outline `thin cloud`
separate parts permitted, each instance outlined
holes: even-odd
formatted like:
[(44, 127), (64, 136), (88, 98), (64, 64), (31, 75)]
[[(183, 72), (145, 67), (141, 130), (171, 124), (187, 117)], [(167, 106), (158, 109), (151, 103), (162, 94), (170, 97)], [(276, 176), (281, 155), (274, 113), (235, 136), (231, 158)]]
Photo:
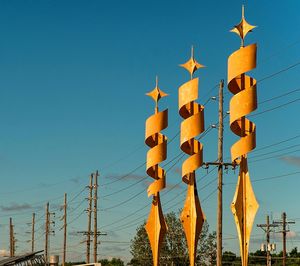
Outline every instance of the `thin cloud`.
[(119, 234), (114, 231), (107, 231), (107, 235), (108, 235), (112, 238), (118, 238), (121, 236)]
[(5, 206), (1, 205), (0, 207), (3, 212), (16, 211), (27, 210), (32, 209), (32, 206), (29, 204), (25, 203), (23, 204), (13, 203), (8, 206)]
[(118, 246), (105, 246), (102, 248), (105, 252), (106, 251), (117, 253), (120, 252), (125, 251), (128, 249), (126, 248), (122, 248)]
[(286, 157), (282, 157), (279, 159), (289, 164), (295, 165), (300, 167), (300, 157), (296, 156), (284, 156)]
[(73, 183), (78, 184), (81, 178), (79, 177), (74, 177), (76, 178), (71, 178), (69, 181)]

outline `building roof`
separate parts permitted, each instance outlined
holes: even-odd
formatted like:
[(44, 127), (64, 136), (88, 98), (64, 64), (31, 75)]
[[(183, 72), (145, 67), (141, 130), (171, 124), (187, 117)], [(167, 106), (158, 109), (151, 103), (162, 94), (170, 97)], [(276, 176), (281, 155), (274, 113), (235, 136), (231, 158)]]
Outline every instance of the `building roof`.
[[(37, 254), (42, 252), (43, 251), (38, 251), (36, 252), (26, 253), (26, 254), (18, 256), (7, 258), (3, 260), (0, 261), (0, 266), (19, 265), (44, 265), (45, 263), (44, 256), (42, 255), (37, 255)], [(32, 264), (28, 264), (29, 261)]]

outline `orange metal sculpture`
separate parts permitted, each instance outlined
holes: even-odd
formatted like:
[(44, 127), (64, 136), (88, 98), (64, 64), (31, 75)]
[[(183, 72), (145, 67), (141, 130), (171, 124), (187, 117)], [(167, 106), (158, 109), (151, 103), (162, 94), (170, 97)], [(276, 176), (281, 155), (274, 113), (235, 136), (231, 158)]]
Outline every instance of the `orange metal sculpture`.
[(147, 162), (146, 171), (149, 176), (156, 180), (148, 187), (148, 196), (153, 195), (151, 210), (145, 228), (147, 232), (152, 250), (153, 260), (153, 265), (155, 266), (159, 265), (159, 257), (160, 247), (166, 232), (167, 228), (164, 218), (161, 205), (159, 191), (166, 187), (166, 174), (164, 169), (158, 165), (167, 158), (167, 137), (159, 132), (167, 127), (168, 123), (168, 110), (166, 110), (159, 112), (158, 107), (158, 101), (163, 97), (167, 96), (167, 94), (160, 90), (158, 86), (158, 81), (156, 78), (156, 87), (149, 93), (146, 94), (153, 98), (156, 104), (155, 109), (155, 114), (149, 117), (146, 121), (146, 126), (145, 143), (151, 148), (147, 153)]
[(184, 84), (179, 88), (179, 113), (184, 120), (182, 121), (181, 125), (180, 146), (183, 152), (191, 156), (183, 162), (182, 169), (182, 179), (188, 186), (185, 204), (181, 215), (181, 219), (186, 237), (189, 251), (190, 265), (194, 266), (196, 254), (197, 245), (199, 237), (205, 217), (200, 204), (197, 191), (195, 172), (203, 163), (203, 148), (201, 143), (194, 138), (204, 131), (204, 106), (194, 102), (198, 97), (198, 78), (193, 78), (193, 73), (198, 69), (204, 67), (195, 61), (192, 46), (192, 51), (191, 58), (186, 63), (181, 66), (188, 70), (192, 79)]
[(240, 138), (231, 148), (232, 163), (239, 164), (240, 168), (236, 190), (231, 207), (237, 228), (239, 238), (242, 264), (244, 266), (248, 266), (248, 256), (250, 237), (251, 232), (255, 216), (259, 206), (255, 197), (252, 187), (248, 170), (247, 159), (247, 153), (256, 148), (256, 128), (254, 123), (246, 118), (245, 116), (254, 111), (257, 107), (256, 80), (244, 73), (256, 68), (256, 43), (244, 47), (244, 38), (255, 26), (248, 24), (244, 17), (244, 6), (242, 9), (242, 19), (240, 23), (234, 27), (231, 31), (237, 33), (242, 40), (240, 49), (231, 54), (228, 59), (228, 88), (234, 95), (230, 102), (230, 128)]

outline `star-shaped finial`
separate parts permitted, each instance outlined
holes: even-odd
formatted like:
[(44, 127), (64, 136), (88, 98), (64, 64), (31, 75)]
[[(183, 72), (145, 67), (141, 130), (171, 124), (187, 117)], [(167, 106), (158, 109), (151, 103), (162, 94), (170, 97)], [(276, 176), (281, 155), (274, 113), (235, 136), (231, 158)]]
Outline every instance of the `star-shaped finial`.
[(191, 52), (191, 57), (186, 63), (179, 65), (181, 66), (187, 70), (188, 70), (191, 76), (191, 79), (193, 75), (196, 70), (200, 68), (204, 68), (205, 66), (198, 63), (194, 58), (194, 50), (192, 45)]
[(256, 26), (251, 25), (245, 20), (244, 13), (244, 4), (242, 7), (242, 18), (239, 24), (234, 26), (234, 28), (230, 31), (239, 35), (242, 41), (242, 47), (244, 44), (244, 39), (248, 32), (251, 32)]
[(156, 84), (155, 88), (151, 91), (152, 92), (146, 93), (146, 95), (152, 97), (156, 104), (156, 109), (157, 107), (158, 101), (162, 98), (166, 96), (168, 96), (168, 94), (167, 94), (161, 90), (160, 89), (158, 86), (158, 78), (156, 75)]

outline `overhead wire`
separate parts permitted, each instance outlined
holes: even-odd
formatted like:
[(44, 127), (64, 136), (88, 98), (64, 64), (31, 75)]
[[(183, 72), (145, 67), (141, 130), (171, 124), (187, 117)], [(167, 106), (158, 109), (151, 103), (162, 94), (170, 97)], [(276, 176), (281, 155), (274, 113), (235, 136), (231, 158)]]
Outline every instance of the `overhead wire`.
[[(252, 183), (258, 182), (268, 180), (278, 179), (291, 176), (293, 175), (297, 175), (300, 174), (300, 171), (295, 171), (297, 172), (293, 172), (279, 175), (267, 177), (254, 179), (250, 182), (254, 182)], [(237, 183), (231, 182), (227, 183), (224, 183), (224, 185), (234, 185)]]
[[(145, 215), (144, 214), (140, 216), (135, 218), (132, 220), (111, 230), (115, 231), (116, 230), (122, 230), (142, 222), (140, 221), (145, 219)], [(171, 202), (179, 196), (177, 193), (174, 197), (168, 200), (164, 203), (164, 206), (167, 206), (169, 202)], [(202, 180), (215, 170), (218, 167), (214, 167), (205, 175), (201, 178)], [(134, 214), (138, 212), (137, 211), (134, 213), (132, 213), (121, 220), (114, 222), (114, 224), (115, 224), (122, 221), (126, 218), (130, 217)], [(141, 210), (150, 205), (150, 203), (149, 203), (145, 206), (138, 210)], [(170, 190), (174, 189), (175, 186), (172, 188), (163, 195), (165, 196)], [(179, 202), (177, 202), (174, 206), (179, 204)], [(204, 188), (200, 188), (199, 191), (200, 191)], [(169, 208), (165, 209), (167, 210), (171, 209)], [(180, 181), (178, 184), (179, 184), (182, 182)], [(107, 224), (106, 227), (108, 226)], [(182, 194), (181, 192), (180, 194)], [(111, 223), (110, 225), (112, 225)], [(137, 221), (139, 222), (136, 222)]]

